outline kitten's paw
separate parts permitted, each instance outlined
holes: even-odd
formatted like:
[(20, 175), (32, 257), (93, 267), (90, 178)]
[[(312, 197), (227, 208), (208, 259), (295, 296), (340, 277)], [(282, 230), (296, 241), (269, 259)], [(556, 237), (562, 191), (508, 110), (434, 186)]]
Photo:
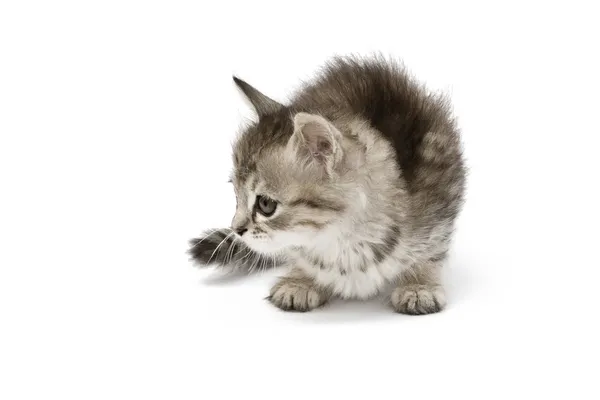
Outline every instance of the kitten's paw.
[(190, 247), (188, 252), (197, 266), (204, 267), (213, 264), (223, 263), (230, 261), (236, 249), (232, 247), (234, 243), (233, 233), (227, 229), (215, 229), (217, 230), (207, 231), (202, 236), (189, 240)]
[(270, 290), (270, 295), (267, 299), (275, 306), (285, 311), (297, 311), (304, 312), (312, 310), (321, 306), (327, 301), (328, 297), (325, 293), (321, 291), (306, 281), (292, 278), (283, 278)]
[(418, 315), (434, 313), (441, 311), (445, 307), (446, 303), (445, 293), (443, 287), (439, 285), (431, 285), (412, 284), (398, 287), (393, 291), (391, 298), (391, 303), (396, 312), (405, 314)]

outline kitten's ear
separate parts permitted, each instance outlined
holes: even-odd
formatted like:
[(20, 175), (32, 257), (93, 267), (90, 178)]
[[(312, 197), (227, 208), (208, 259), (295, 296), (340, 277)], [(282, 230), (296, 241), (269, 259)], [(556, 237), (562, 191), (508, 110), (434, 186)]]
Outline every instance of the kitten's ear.
[(297, 113), (294, 118), (294, 133), (291, 140), (294, 147), (304, 155), (308, 156), (319, 164), (325, 167), (330, 173), (342, 157), (342, 150), (340, 142), (342, 136), (338, 129), (327, 120), (319, 115), (304, 113)]
[(284, 106), (268, 97), (246, 82), (240, 79), (233, 75), (233, 80), (238, 87), (244, 94), (253, 106), (257, 113), (259, 117), (277, 112)]

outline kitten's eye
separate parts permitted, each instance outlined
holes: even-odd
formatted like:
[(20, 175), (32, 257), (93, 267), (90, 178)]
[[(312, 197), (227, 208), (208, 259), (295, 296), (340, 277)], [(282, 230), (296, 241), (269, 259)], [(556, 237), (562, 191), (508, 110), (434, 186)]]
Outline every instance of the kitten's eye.
[(262, 214), (267, 217), (271, 216), (275, 211), (277, 207), (277, 202), (265, 196), (257, 196), (256, 203), (258, 211)]

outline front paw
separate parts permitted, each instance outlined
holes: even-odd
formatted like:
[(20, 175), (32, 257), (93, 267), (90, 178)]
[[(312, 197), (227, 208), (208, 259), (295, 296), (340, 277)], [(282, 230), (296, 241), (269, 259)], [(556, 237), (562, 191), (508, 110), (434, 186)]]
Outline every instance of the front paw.
[(278, 283), (272, 288), (268, 300), (277, 307), (285, 311), (295, 311), (304, 312), (312, 310), (321, 306), (326, 302), (328, 297), (324, 292), (313, 285), (309, 279), (285, 278), (280, 279)]
[(391, 303), (396, 312), (406, 314), (419, 315), (435, 313), (440, 311), (446, 306), (446, 301), (444, 289), (439, 285), (410, 284), (405, 286), (400, 286), (393, 291), (391, 298)]
[(218, 230), (208, 231), (201, 236), (190, 240), (189, 243), (190, 247), (188, 252), (195, 263), (199, 266), (207, 266), (213, 264), (224, 264), (231, 258), (234, 253), (235, 248), (232, 248), (234, 242), (233, 231), (226, 229), (216, 229)]

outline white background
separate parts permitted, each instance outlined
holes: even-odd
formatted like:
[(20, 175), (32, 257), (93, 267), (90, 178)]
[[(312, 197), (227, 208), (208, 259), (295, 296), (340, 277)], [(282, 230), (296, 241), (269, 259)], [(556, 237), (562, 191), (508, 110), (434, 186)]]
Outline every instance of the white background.
[[(493, 7), (485, 2), (436, 4), (427, 2), (304, 2), (60, 1), (6, 1), (0, 4), (0, 399), (271, 399), (548, 398), (598, 399), (599, 318), (598, 187), (599, 104), (598, 15), (591, 2), (501, 2)], [(411, 70), (433, 89), (451, 92), (462, 130), (470, 171), (468, 201), (460, 220), (447, 273), (449, 307), (442, 314), (420, 317), (396, 315), (380, 299), (365, 303), (336, 301), (325, 309), (306, 314), (282, 313), (263, 301), (276, 274), (231, 279), (191, 267), (186, 256), (187, 240), (207, 228), (229, 226), (235, 202), (228, 180), (231, 141), (244, 119), (253, 117), (230, 80), (234, 72), (281, 102), (332, 54), (366, 54), (374, 50), (403, 59)]]

